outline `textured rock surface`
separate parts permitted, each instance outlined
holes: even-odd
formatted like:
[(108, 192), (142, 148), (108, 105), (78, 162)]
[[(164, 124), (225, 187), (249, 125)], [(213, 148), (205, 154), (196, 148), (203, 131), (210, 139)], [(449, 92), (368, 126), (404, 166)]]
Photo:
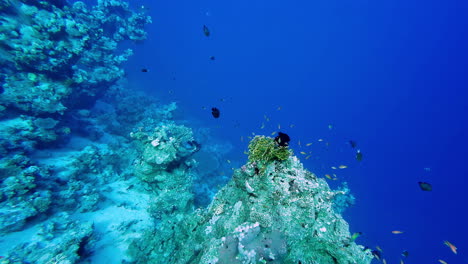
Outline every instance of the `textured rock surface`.
[(235, 172), (231, 181), (219, 191), (214, 200), (206, 210), (197, 210), (190, 215), (163, 219), (159, 225), (134, 243), (129, 249), (138, 263), (301, 263), (319, 264), (348, 263), (369, 264), (372, 258), (370, 251), (354, 243), (351, 238), (348, 225), (334, 208), (336, 197), (346, 195), (346, 191), (332, 191), (324, 179), (318, 178), (313, 174), (304, 169), (297, 157), (291, 155), (287, 160), (263, 162), (260, 166), (257, 162), (251, 162)]

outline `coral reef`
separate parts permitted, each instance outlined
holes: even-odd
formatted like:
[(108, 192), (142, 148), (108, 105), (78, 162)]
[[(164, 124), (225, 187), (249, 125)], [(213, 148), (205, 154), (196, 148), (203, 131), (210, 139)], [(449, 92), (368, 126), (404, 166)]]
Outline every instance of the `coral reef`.
[(0, 0), (0, 23), (0, 55), (1, 59), (0, 82), (1, 86), (0, 105), (14, 108), (32, 115), (59, 113), (63, 114), (66, 109), (84, 103), (89, 104), (95, 98), (123, 76), (123, 70), (119, 67), (132, 53), (131, 49), (119, 54), (115, 54), (119, 42), (126, 40), (140, 41), (147, 37), (142, 27), (151, 21), (150, 17), (130, 10), (126, 1), (100, 0), (97, 5), (90, 9), (80, 0), (70, 5), (63, 1), (34, 1)]
[(277, 160), (285, 160), (293, 153), (289, 150), (287, 146), (278, 146), (274, 139), (268, 137), (262, 136), (257, 136), (249, 143), (249, 162), (259, 162), (266, 163)]
[[(303, 263), (315, 264), (332, 263), (370, 263), (372, 256), (369, 250), (356, 244), (351, 238), (348, 225), (334, 208), (336, 197), (347, 194), (343, 190), (331, 191), (326, 181), (305, 170), (296, 156), (289, 156), (286, 160), (276, 161), (268, 158), (263, 173), (257, 171), (258, 160), (250, 162), (235, 172), (231, 181), (219, 191), (213, 201), (207, 209), (199, 209), (182, 217), (167, 219), (133, 243), (129, 249), (137, 263)], [(267, 145), (269, 139), (257, 136), (253, 146), (263, 139)], [(250, 151), (258, 149), (254, 147)]]

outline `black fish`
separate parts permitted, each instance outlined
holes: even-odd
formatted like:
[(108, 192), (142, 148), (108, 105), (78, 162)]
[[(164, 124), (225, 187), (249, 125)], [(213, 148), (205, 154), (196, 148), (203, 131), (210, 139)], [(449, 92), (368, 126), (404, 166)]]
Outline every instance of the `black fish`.
[(409, 253), (408, 251), (404, 250), (401, 255), (405, 257), (408, 257)]
[(212, 114), (214, 118), (218, 118), (220, 117), (220, 113), (219, 109), (218, 109), (215, 107), (213, 107), (212, 110)]
[(210, 60), (215, 60), (215, 56), (210, 56)]
[(357, 144), (355, 141), (351, 140), (349, 140), (349, 143), (353, 149), (354, 148), (358, 145)]
[(432, 191), (432, 185), (426, 182), (418, 182), (419, 185), (422, 191)]
[(205, 25), (204, 24), (203, 29), (205, 36), (208, 36), (206, 37), (210, 36), (210, 32), (207, 26)]
[(290, 137), (286, 134), (281, 132), (278, 132), (278, 136), (274, 139), (276, 143), (280, 146), (288, 146), (290, 141)]
[(143, 69), (142, 67), (141, 72), (148, 72), (148, 69), (144, 68)]
[(362, 161), (363, 156), (361, 152), (359, 151), (361, 150), (357, 150), (356, 155), (357, 156), (355, 156), (357, 161)]

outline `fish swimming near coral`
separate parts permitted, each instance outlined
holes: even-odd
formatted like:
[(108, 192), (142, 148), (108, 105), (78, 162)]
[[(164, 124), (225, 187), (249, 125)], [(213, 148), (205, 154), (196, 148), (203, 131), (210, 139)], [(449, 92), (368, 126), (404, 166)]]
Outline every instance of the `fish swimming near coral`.
[(276, 137), (275, 138), (275, 142), (280, 146), (288, 146), (290, 141), (290, 137), (286, 134), (281, 132), (278, 132), (278, 136)]
[(418, 182), (419, 185), (422, 191), (432, 191), (432, 185), (426, 182)]
[(209, 37), (211, 33), (210, 32), (210, 31), (206, 25), (204, 25), (203, 28), (204, 35), (208, 37), (208, 35)]
[(220, 110), (218, 108), (214, 107), (212, 109), (212, 116), (215, 118), (219, 118), (220, 116)]

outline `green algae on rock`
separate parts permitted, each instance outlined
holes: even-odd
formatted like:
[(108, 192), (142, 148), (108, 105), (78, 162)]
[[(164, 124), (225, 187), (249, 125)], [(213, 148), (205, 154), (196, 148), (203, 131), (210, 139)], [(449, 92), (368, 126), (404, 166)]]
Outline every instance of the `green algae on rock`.
[(292, 153), (291, 149), (290, 151), (287, 146), (278, 146), (275, 141), (271, 138), (263, 136), (257, 136), (249, 143), (249, 162), (262, 162), (266, 163), (277, 160), (282, 161), (287, 159)]
[[(206, 264), (225, 263), (279, 263), (326, 264), (343, 263), (370, 264), (373, 254), (362, 246), (356, 244), (351, 238), (348, 224), (334, 208), (335, 198), (340, 195), (346, 195), (345, 191), (340, 190), (336, 191), (331, 190), (325, 180), (318, 178), (312, 173), (304, 169), (298, 158), (290, 155), (285, 160), (275, 161), (270, 154), (266, 160), (255, 159), (235, 171), (232, 180), (219, 191), (207, 209), (198, 209), (190, 214), (164, 219), (156, 227), (140, 238), (136, 239), (129, 248), (129, 252), (137, 263), (202, 263)], [(251, 144), (254, 150), (259, 142), (270, 144), (269, 139), (264, 137), (256, 137)], [(257, 171), (257, 161), (269, 161), (261, 173)], [(253, 157), (266, 157), (259, 154)]]

